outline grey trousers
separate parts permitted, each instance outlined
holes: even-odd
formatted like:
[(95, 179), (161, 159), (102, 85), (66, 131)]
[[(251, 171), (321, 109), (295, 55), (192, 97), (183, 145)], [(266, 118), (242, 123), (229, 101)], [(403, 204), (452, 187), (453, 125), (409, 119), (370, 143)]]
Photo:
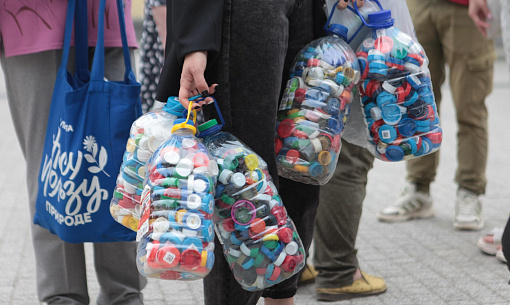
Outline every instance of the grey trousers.
[[(277, 177), (274, 147), (277, 109), (281, 92), (281, 84), (287, 80), (290, 67), (296, 55), (305, 45), (313, 40), (313, 0), (283, 0), (279, 1), (265, 0), (226, 0), (225, 4), (221, 54), (212, 74), (217, 76), (219, 85), (215, 95), (226, 122), (225, 131), (231, 132), (261, 156), (268, 164), (268, 168), (290, 217), (293, 221), (306, 249), (310, 246), (313, 235), (313, 229), (320, 188), (316, 186), (303, 184)], [(204, 281), (205, 304), (216, 305), (256, 304), (260, 296), (278, 299), (292, 297), (296, 293), (298, 274), (261, 292), (247, 292), (236, 281), (224, 257), (222, 246), (216, 239), (215, 253), (216, 257), (215, 265)]]
[[(38, 176), (53, 88), (62, 54), (61, 50), (56, 50), (6, 58), (1, 51), (0, 59), (5, 78), (9, 106), (17, 137), (26, 162), (26, 175), (31, 219), (34, 216), (38, 182)], [(37, 290), (38, 300), (50, 304), (90, 304), (87, 286), (84, 244), (72, 244), (64, 242), (44, 228), (31, 224), (32, 241), (35, 254)], [(93, 245), (95, 268), (100, 288), (97, 304), (143, 304), (141, 290), (146, 284), (146, 279), (139, 275), (136, 266), (136, 242), (120, 242), (118, 243), (97, 243)], [(105, 76), (112, 80), (122, 80), (124, 72), (122, 48), (105, 48)], [(71, 52), (69, 69), (72, 70), (75, 52)]]
[(368, 150), (342, 140), (342, 146), (335, 172), (330, 181), (321, 187), (320, 196), (320, 202), (317, 212), (314, 235), (314, 266), (319, 273), (315, 281), (316, 288), (337, 288), (352, 284), (355, 271), (358, 267), (357, 252), (355, 248), (355, 243), (362, 211), (362, 204), (366, 194), (367, 175), (373, 164), (374, 157)]

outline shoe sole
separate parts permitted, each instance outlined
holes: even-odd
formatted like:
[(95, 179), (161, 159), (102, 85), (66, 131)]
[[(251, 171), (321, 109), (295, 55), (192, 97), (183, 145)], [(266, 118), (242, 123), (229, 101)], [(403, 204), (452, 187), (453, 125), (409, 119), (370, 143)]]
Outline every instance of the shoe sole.
[(459, 223), (454, 221), (454, 223), (453, 225), (455, 229), (460, 230), (466, 230), (475, 231), (480, 230), (484, 227), (484, 223), (482, 220), (480, 224), (471, 224), (465, 223), (467, 224)]
[(504, 263), (507, 263), (507, 261), (503, 253), (504, 252), (499, 252), (496, 254), (496, 258), (500, 261)]
[(492, 256), (496, 255), (498, 248), (498, 246), (501, 246), (501, 244), (497, 245), (495, 244), (491, 244), (484, 242), (482, 238), (480, 238), (477, 243), (477, 247), (484, 253), (488, 255), (492, 255)]
[(357, 298), (373, 296), (378, 295), (383, 293), (387, 291), (386, 287), (384, 290), (373, 291), (365, 293), (341, 293), (337, 294), (323, 293), (316, 292), (316, 299), (319, 301), (332, 302), (346, 300)]
[(402, 222), (414, 219), (426, 219), (433, 218), (435, 215), (433, 209), (428, 209), (430, 210), (426, 210), (413, 213), (406, 215), (386, 215), (381, 213), (377, 213), (377, 217), (380, 221), (392, 223), (395, 222)]

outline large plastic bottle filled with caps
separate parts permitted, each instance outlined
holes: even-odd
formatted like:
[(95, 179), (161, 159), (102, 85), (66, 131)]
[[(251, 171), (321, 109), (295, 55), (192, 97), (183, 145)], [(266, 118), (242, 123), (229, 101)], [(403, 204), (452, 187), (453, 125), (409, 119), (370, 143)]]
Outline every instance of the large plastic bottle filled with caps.
[(356, 53), (360, 65), (361, 73), (360, 91), (369, 140), (368, 149), (379, 159), (387, 161), (397, 161), (406, 160), (429, 154), (438, 150), (442, 141), (442, 132), (432, 88), (428, 66), (428, 59), (422, 46), (417, 42), (394, 26), (394, 20), (391, 16), (391, 12), (380, 7), (380, 11), (368, 14), (368, 21), (360, 13), (360, 18), (366, 26), (372, 29), (371, 33), (365, 38)]
[(293, 222), (289, 217), (270, 175), (265, 161), (244, 143), (231, 133), (221, 131), (224, 121), (220, 126), (215, 119), (198, 126), (204, 144), (217, 162), (219, 167), (218, 182), (216, 189), (214, 221), (217, 236), (222, 244), (224, 255), (236, 279), (245, 290), (251, 291), (260, 290), (274, 285), (289, 278), (299, 272), (305, 264), (305, 250)]
[(148, 164), (147, 173), (142, 194), (142, 213), (137, 234), (138, 247), (137, 256), (137, 266), (140, 273), (145, 276), (164, 279), (181, 280), (194, 280), (203, 278), (209, 273), (214, 263), (214, 230), (212, 221), (214, 204), (214, 195), (218, 170), (217, 164), (202, 143), (195, 137), (196, 129), (193, 122), (186, 119), (176, 119), (174, 124), (171, 137), (159, 147), (152, 156)]
[(307, 184), (322, 185), (328, 182), (335, 170), (341, 146), (341, 137), (357, 85), (361, 76), (355, 54), (346, 42), (347, 28), (338, 24), (329, 24), (329, 20), (325, 27), (328, 36), (313, 41), (303, 48), (296, 57), (290, 72), (290, 76), (280, 104), (276, 132), (275, 149), (279, 176)]
[(130, 132), (130, 136), (127, 142), (122, 165), (117, 180), (117, 185), (110, 206), (110, 211), (113, 218), (118, 222), (134, 231), (137, 231), (140, 217), (140, 213), (141, 207), (140, 200), (146, 173), (146, 166), (149, 159), (162, 143), (169, 139), (171, 134), (171, 129), (175, 120), (181, 117), (185, 108), (181, 105), (176, 97), (170, 97), (164, 107), (146, 113), (133, 122)]

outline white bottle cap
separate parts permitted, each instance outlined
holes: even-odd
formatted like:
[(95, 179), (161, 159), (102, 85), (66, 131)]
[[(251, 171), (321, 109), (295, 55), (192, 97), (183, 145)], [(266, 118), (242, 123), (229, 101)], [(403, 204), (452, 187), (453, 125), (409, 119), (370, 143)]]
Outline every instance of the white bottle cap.
[(178, 152), (174, 151), (170, 151), (166, 153), (165, 153), (163, 157), (165, 161), (171, 164), (176, 164), (179, 162), (180, 158), (180, 156)]
[(243, 174), (238, 172), (239, 173), (235, 173), (230, 177), (230, 181), (234, 184), (235, 187), (240, 188), (246, 184), (246, 178)]

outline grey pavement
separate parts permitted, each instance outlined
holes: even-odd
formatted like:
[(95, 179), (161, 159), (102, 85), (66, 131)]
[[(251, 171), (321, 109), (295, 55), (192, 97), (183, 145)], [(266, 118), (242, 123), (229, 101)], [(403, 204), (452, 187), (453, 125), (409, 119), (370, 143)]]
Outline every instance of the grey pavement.
[[(443, 89), (444, 97), (441, 116), (444, 138), (441, 150), (441, 160), (436, 180), (431, 187), (436, 215), (433, 219), (391, 224), (378, 222), (375, 216), (376, 212), (395, 201), (404, 184), (405, 170), (404, 163), (388, 163), (376, 161), (373, 169), (369, 174), (368, 188), (357, 243), (358, 252), (361, 268), (368, 273), (384, 277), (388, 287), (387, 292), (381, 295), (340, 302), (344, 304), (441, 305), (510, 304), (509, 272), (505, 265), (493, 257), (485, 255), (476, 248), (476, 240), (495, 226), (504, 226), (509, 216), (510, 190), (508, 183), (510, 168), (510, 144), (507, 125), (510, 112), (510, 79), (506, 62), (500, 57), (496, 64), (494, 91), (487, 100), (490, 122), (490, 146), (487, 170), (488, 186), (484, 201), (485, 229), (478, 232), (462, 232), (454, 230), (452, 222), (456, 189), (454, 174), (456, 166), (456, 127), (453, 105), (447, 84)], [(0, 212), (0, 261), (0, 303), (13, 305), (38, 304), (36, 295), (33, 248), (31, 243), (23, 158), (16, 139), (9, 114), (3, 76), (0, 71), (0, 127), (2, 142), (0, 149)], [(202, 281), (181, 282), (151, 279), (143, 292), (147, 304), (195, 305), (203, 303)], [(91, 298), (94, 305), (99, 290), (94, 271), (91, 246), (86, 244), (89, 287)], [(310, 284), (299, 288), (296, 298), (296, 305), (323, 304), (314, 299), (314, 285)]]

